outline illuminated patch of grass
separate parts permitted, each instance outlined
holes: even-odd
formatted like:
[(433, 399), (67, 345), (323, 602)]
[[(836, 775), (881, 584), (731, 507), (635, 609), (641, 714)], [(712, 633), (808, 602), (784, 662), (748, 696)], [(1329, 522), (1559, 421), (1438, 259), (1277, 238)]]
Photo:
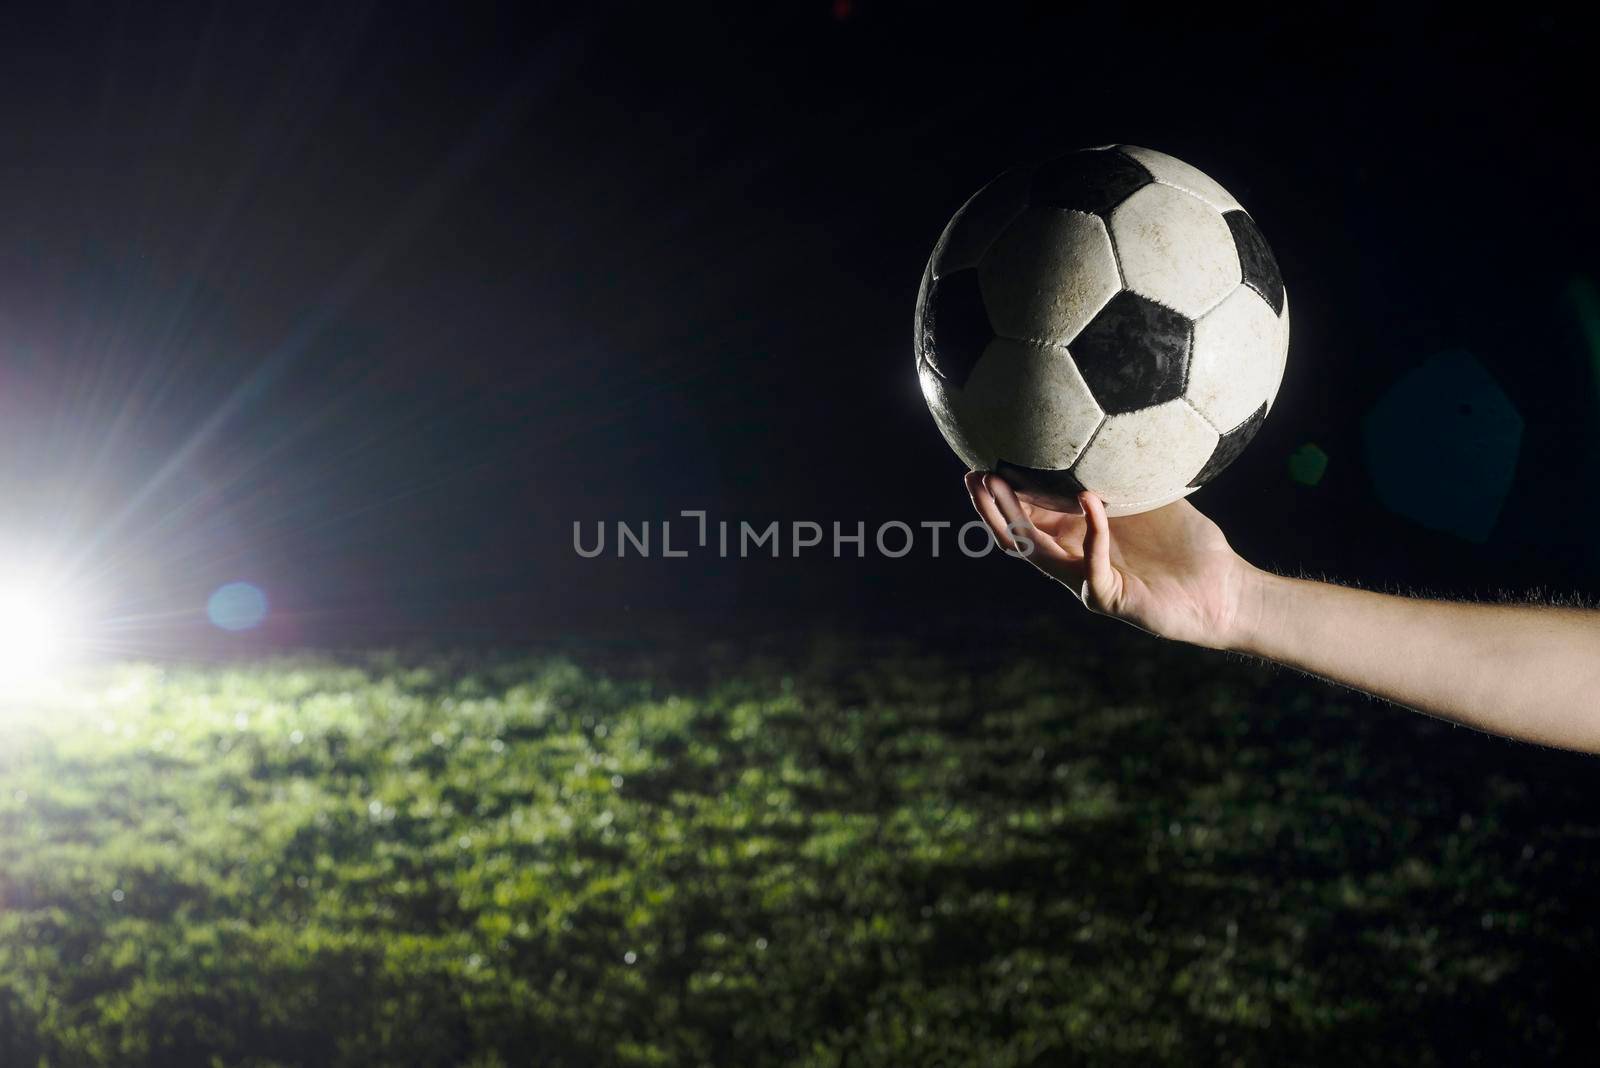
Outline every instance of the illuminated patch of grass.
[(1480, 738), (1294, 678), (1129, 635), (1091, 649), (935, 655), (908, 645), (820, 642), (805, 650), (725, 648), (598, 667), (568, 660), (292, 662), (202, 670), (124, 669), (62, 708), (0, 724), (0, 1064), (757, 1064), (858, 1065), (1378, 1061), (1419, 1064), (1573, 1055), (1593, 1038), (1588, 1000), (1597, 943), (1587, 888), (1600, 872), (1600, 819), (1588, 803), (1593, 762)]

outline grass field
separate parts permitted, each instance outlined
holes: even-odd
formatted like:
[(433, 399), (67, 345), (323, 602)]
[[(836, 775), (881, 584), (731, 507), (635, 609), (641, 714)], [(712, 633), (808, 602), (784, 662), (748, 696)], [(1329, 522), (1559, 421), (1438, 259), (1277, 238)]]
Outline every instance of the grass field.
[(379, 657), (204, 668), (125, 667), (0, 718), (0, 1064), (827, 1065), (1588, 1062), (1595, 1050), (1600, 816), (1595, 761), (1476, 736), (1285, 673), (1160, 643), (1120, 626), (1074, 652), (1072, 634), (950, 654), (907, 643), (830, 640), (532, 658)]

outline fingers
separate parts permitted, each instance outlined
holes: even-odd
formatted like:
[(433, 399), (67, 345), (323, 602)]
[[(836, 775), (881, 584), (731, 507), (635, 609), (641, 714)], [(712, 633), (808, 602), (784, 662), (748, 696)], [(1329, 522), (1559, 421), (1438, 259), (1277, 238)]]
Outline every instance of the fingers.
[(1047, 542), (1054, 544), (1052, 540), (1037, 531), (1007, 482), (996, 474), (987, 474), (984, 479), (984, 485), (994, 501), (1009, 531), (1028, 531), (1029, 535), (1026, 540), (1031, 544), (1022, 547), (1029, 555), (1036, 548)]
[(1084, 516), (1072, 525), (1082, 527), (1082, 556), (1070, 551), (1053, 536), (1032, 524), (1030, 514), (1006, 480), (992, 473), (969, 471), (964, 480), (974, 506), (1002, 548), (1012, 555), (1022, 555), (1046, 574), (1069, 586), (1086, 606), (1103, 614), (1113, 614), (1120, 599), (1121, 579), (1111, 564), (1111, 530), (1103, 501), (1090, 490), (1078, 494), (1077, 502)]
[(1024, 546), (1026, 558), (1043, 571), (1075, 589), (1080, 588), (1083, 578), (1081, 558), (1071, 554), (1049, 533), (1037, 528), (1010, 486), (1002, 477), (991, 474), (984, 477), (984, 486), (997, 507), (1009, 531), (1028, 531), (1028, 545)]
[(986, 484), (983, 472), (973, 471), (966, 476), (966, 484), (973, 504), (979, 515), (989, 527), (998, 544), (1005, 550), (1016, 551), (1015, 543), (1006, 527), (1006, 522)]
[(1074, 498), (1063, 499), (1057, 495), (1039, 496), (1030, 493), (1025, 489), (1016, 489), (1016, 497), (1025, 504), (1076, 518), (1083, 516), (1081, 504)]
[(1111, 531), (1103, 502), (1093, 492), (1085, 491), (1079, 494), (1079, 502), (1084, 509), (1087, 521), (1084, 543), (1086, 586), (1083, 596), (1085, 604), (1100, 608), (1110, 604), (1117, 590), (1117, 578), (1111, 564)]

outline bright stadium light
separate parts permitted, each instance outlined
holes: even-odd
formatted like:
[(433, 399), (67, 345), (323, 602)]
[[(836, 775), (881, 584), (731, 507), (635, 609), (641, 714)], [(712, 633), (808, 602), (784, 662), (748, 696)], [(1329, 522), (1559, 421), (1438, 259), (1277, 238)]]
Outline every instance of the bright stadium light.
[(78, 618), (64, 592), (46, 586), (0, 579), (0, 693), (14, 694), (29, 690), (50, 678), (61, 669), (76, 647)]

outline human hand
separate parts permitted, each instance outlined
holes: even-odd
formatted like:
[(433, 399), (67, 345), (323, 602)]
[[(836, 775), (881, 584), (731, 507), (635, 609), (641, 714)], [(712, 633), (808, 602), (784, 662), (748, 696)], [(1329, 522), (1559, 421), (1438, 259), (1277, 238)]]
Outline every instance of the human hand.
[(974, 471), (966, 474), (966, 485), (974, 505), (1003, 548), (1023, 551), (1026, 559), (1049, 576), (1066, 585), (1091, 611), (1123, 620), (1159, 636), (1212, 648), (1227, 648), (1236, 641), (1258, 571), (1234, 552), (1218, 526), (1185, 500), (1131, 516), (1108, 519), (1102, 501), (1090, 491), (1078, 496), (1083, 515), (1057, 511), (1023, 499), (997, 474)]

